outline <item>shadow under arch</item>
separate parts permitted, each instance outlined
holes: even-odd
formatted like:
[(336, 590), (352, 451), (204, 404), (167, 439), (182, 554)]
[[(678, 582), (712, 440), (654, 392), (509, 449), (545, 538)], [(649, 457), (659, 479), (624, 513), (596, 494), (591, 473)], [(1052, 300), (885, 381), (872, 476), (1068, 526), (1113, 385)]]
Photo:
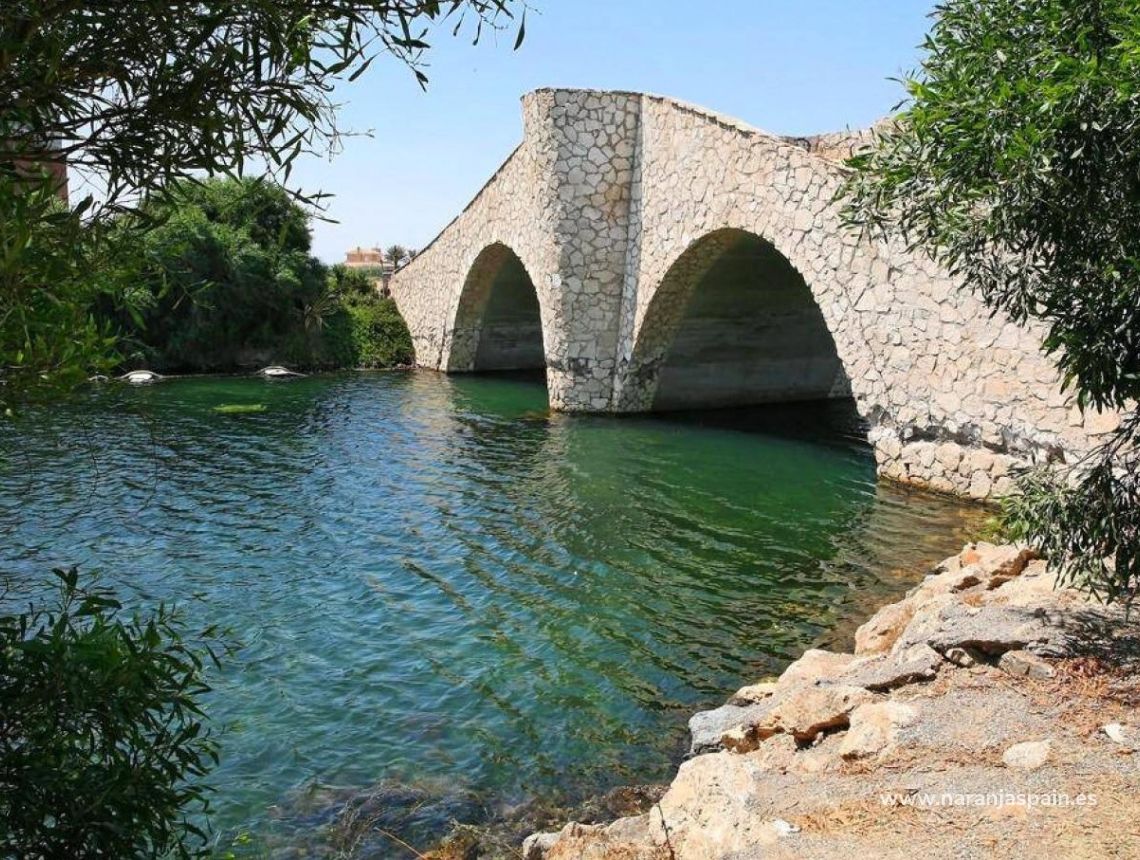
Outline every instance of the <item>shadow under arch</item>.
[(657, 411), (728, 407), (851, 397), (850, 382), (823, 314), (803, 276), (772, 243), (753, 233), (733, 227), (710, 232), (689, 246), (667, 270), (644, 315), (634, 348), (622, 406), (629, 411)]
[(520, 257), (506, 244), (495, 242), (485, 247), (476, 258), (465, 279), (456, 310), (446, 371), (453, 372), (545, 371), (546, 361), (541, 309), (536, 288)]

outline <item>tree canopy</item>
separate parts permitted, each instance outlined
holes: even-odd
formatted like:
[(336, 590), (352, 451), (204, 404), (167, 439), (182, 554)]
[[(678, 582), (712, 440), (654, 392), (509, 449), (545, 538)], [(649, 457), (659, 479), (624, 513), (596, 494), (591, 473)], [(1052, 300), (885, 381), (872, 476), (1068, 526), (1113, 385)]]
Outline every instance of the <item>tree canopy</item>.
[[(183, 183), (143, 207), (141, 219), (126, 219), (110, 243), (119, 247), (115, 258), (122, 280), (122, 298), (113, 327), (129, 336), (121, 343), (121, 351), (160, 371), (229, 370), (239, 364), (242, 353), (277, 347), (301, 326), (306, 311), (324, 292), (325, 268), (311, 255), (307, 214), (279, 186), (263, 180), (247, 179)], [(140, 229), (135, 220), (147, 222), (147, 229)]]
[(190, 818), (208, 811), (208, 791), (199, 779), (217, 762), (217, 745), (196, 701), (210, 689), (205, 672), (230, 647), (212, 627), (200, 632), (189, 632), (174, 609), (161, 605), (146, 616), (125, 617), (113, 595), (97, 586), (81, 587), (76, 569), (57, 570), (59, 598), (18, 614), (0, 614), (0, 832), (0, 853), (7, 857), (202, 857), (207, 833)]
[[(487, 29), (514, 28), (516, 48), (524, 34), (525, 0), (164, 0), (87, 0), (9, 0), (0, 5), (0, 405), (10, 406), (29, 392), (69, 385), (116, 362), (115, 337), (91, 312), (92, 305), (124, 297), (106, 295), (115, 286), (102, 282), (107, 218), (197, 176), (241, 176), (249, 166), (288, 185), (291, 166), (300, 154), (333, 150), (342, 136), (332, 95), (335, 86), (358, 78), (379, 55), (405, 62), (421, 83), (426, 81), (424, 62), (434, 26), (479, 37)], [(58, 162), (68, 165), (74, 206), (66, 208), (56, 200)]]
[(1047, 331), (1044, 344), (1082, 408), (1113, 408), (1126, 414), (1122, 428), (1069, 474), (1037, 472), (1022, 479), (1022, 495), (1010, 501), (1010, 521), (1016, 533), (1036, 543), (1073, 579), (1110, 598), (1129, 598), (1140, 584), (1140, 469), (1134, 448), (1140, 428), (1135, 406), (1140, 393), (1140, 5), (1130, 0), (951, 0), (937, 4), (921, 68), (903, 81), (908, 97), (897, 116), (878, 132), (874, 146), (853, 158), (847, 188), (849, 220), (879, 233), (898, 235), (949, 267), (993, 309), (1019, 322), (1041, 320)]
[[(421, 83), (426, 83), (423, 61), (430, 24), (451, 18), (456, 32), (468, 25), (477, 40), (485, 27), (503, 27), (523, 5), (517, 0), (251, 0), (239, 3), (222, 0), (91, 0), (87, 2), (8, 0), (0, 13), (0, 136), (13, 154), (35, 161), (48, 148), (82, 176), (91, 176), (104, 190), (104, 200), (111, 205), (192, 173), (236, 174), (254, 159), (287, 176), (292, 161), (303, 152), (324, 152), (340, 135), (332, 91), (337, 82), (355, 79), (382, 53), (406, 62)], [(517, 38), (521, 41), (525, 25), (520, 16)]]
[[(108, 276), (122, 281), (115, 302), (105, 303), (99, 314), (110, 328), (124, 333), (119, 346), (127, 361), (163, 371), (219, 371), (278, 362), (313, 367), (391, 366), (411, 361), (410, 337), (392, 302), (379, 297), (371, 280), (338, 267), (331, 270), (311, 255), (310, 215), (282, 187), (268, 180), (247, 178), (175, 183), (163, 196), (144, 204), (137, 216), (121, 218), (107, 238), (114, 268)], [(377, 329), (376, 319), (391, 323)]]

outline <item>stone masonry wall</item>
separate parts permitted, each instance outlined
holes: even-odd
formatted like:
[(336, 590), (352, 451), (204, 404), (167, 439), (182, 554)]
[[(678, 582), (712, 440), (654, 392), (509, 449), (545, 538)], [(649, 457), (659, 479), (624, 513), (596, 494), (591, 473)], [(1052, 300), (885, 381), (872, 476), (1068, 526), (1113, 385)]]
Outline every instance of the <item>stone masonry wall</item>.
[(742, 232), (769, 242), (804, 277), (827, 324), (859, 410), (867, 420), (881, 474), (945, 492), (987, 499), (1010, 490), (1010, 469), (1017, 463), (1077, 458), (1096, 435), (1115, 427), (1115, 415), (1082, 415), (1059, 390), (1057, 374), (1040, 352), (1041, 332), (995, 317), (932, 261), (895, 243), (870, 241), (843, 228), (835, 196), (844, 170), (837, 160), (848, 148), (780, 138), (711, 112), (654, 95), (542, 89), (523, 98), (525, 141), (456, 220), (391, 282), (392, 291), (412, 330), (419, 365), (445, 370), (473, 369), (483, 313), (501, 249), (513, 250), (533, 281), (540, 308), (551, 408), (575, 411), (636, 411), (650, 408), (664, 357), (700, 279)]
[(444, 370), (472, 370), (481, 327), (480, 309), (485, 306), (495, 274), (495, 248), (505, 246), (520, 259), (535, 286), (541, 313), (551, 408), (578, 411), (606, 411), (610, 403), (626, 252), (629, 239), (629, 203), (637, 128), (637, 95), (539, 90), (524, 99), (524, 141), (460, 216), (391, 281), (391, 290), (411, 329), (419, 365)]

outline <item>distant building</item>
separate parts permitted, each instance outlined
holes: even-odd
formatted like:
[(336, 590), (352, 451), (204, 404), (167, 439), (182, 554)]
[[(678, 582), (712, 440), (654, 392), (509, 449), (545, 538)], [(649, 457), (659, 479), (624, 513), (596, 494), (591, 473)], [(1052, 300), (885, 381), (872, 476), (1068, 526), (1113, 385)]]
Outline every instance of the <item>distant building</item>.
[(385, 258), (384, 253), (378, 248), (363, 248), (359, 246), (346, 252), (344, 265), (348, 268), (362, 271), (366, 274), (373, 276), (376, 289), (383, 296), (389, 296), (388, 283), (395, 268)]
[(378, 248), (368, 248), (356, 247), (346, 253), (345, 265), (349, 268), (360, 269), (368, 269), (373, 268), (378, 269), (386, 267), (383, 252)]

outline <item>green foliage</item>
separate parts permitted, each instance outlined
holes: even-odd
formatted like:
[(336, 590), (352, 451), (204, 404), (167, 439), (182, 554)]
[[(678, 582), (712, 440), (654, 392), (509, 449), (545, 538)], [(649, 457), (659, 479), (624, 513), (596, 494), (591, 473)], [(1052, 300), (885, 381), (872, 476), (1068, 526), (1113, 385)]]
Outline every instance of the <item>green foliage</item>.
[[(158, 201), (143, 206), (141, 218), (130, 219), (122, 236), (131, 246), (121, 256), (134, 256), (126, 267), (126, 278), (133, 287), (129, 306), (116, 308), (112, 316), (128, 335), (128, 342), (136, 358), (159, 369), (191, 371), (232, 369), (242, 364), (243, 355), (273, 350), (297, 328), (317, 325), (312, 317), (325, 289), (325, 268), (309, 254), (308, 214), (277, 185), (258, 179), (180, 183)], [(139, 230), (136, 224), (145, 218), (147, 229)]]
[(406, 263), (410, 258), (408, 249), (401, 245), (395, 244), (388, 247), (384, 253), (386, 259), (393, 269), (397, 269)]
[(329, 289), (336, 301), (336, 309), (325, 323), (325, 342), (327, 355), (338, 367), (385, 368), (409, 364), (414, 360), (414, 352), (409, 331), (393, 300), (378, 295), (369, 277), (358, 271), (339, 265), (331, 268), (329, 275)]
[(342, 301), (350, 303), (367, 299), (375, 294), (375, 279), (379, 277), (379, 273), (370, 269), (350, 268), (343, 264), (337, 264), (330, 267), (328, 271), (328, 290)]
[(1087, 466), (1071, 477), (1041, 468), (1024, 474), (1019, 483), (1021, 493), (1004, 501), (1003, 525), (1010, 538), (1029, 541), (1054, 563), (1062, 582), (1081, 588), (1108, 602), (1118, 601), (1129, 603), (1135, 600), (1140, 582), (1140, 466), (1135, 449), (1135, 415), (1130, 430), (1117, 434)]
[(106, 371), (114, 362), (113, 337), (91, 316), (92, 305), (114, 288), (94, 261), (102, 262), (98, 252), (98, 228), (84, 225), (82, 209), (68, 210), (56, 196), (54, 183), (45, 177), (35, 181), (25, 177), (19, 188), (0, 171), (0, 406), (9, 407), (17, 394), (35, 389), (42, 394), (71, 387), (92, 372)]
[(422, 83), (428, 25), (451, 16), (457, 33), (468, 19), (477, 39), (485, 27), (500, 28), (522, 4), (516, 0), (247, 0), (132, 0), (128, 2), (43, 2), (9, 0), (0, 7), (0, 134), (19, 158), (36, 158), (50, 142), (73, 170), (99, 177), (112, 207), (140, 191), (151, 191), (192, 175), (234, 175), (252, 161), (264, 161), (273, 172), (286, 177), (293, 162), (302, 152), (326, 152), (340, 137), (331, 91), (339, 83), (357, 79), (378, 55), (387, 54), (407, 63)]
[(16, 857), (188, 857), (201, 855), (206, 836), (193, 821), (209, 807), (201, 779), (217, 761), (215, 747), (197, 703), (208, 690), (205, 662), (217, 663), (215, 632), (207, 629), (193, 642), (188, 640), (176, 613), (162, 605), (147, 617), (122, 618), (119, 605), (105, 590), (81, 588), (76, 569), (54, 571), (60, 582), (58, 601), (51, 607), (0, 616), (0, 855)]
[(1006, 510), (1002, 511), (986, 518), (978, 527), (970, 540), (996, 543), (1002, 543), (1016, 540), (1010, 529), (1010, 525)]
[(849, 162), (854, 169), (846, 187), (849, 220), (877, 232), (897, 234), (951, 268), (994, 309), (1016, 321), (1037, 320), (1046, 326), (1045, 350), (1053, 356), (1081, 408), (1115, 408), (1132, 415), (1114, 437), (1069, 476), (1026, 476), (1016, 518), (1019, 533), (1050, 552), (1051, 563), (1075, 565), (1074, 577), (1108, 597), (1125, 598), (1136, 592), (1140, 534), (1135, 525), (1138, 473), (1133, 451), (1137, 434), (1135, 403), (1140, 394), (1140, 5), (1131, 0), (952, 0), (938, 4), (921, 70), (904, 81), (909, 97), (900, 114), (878, 133), (875, 147)]
[(124, 220), (118, 257), (126, 304), (111, 307), (105, 314), (127, 335), (124, 345), (135, 360), (163, 371), (218, 371), (281, 361), (303, 367), (387, 367), (411, 361), (410, 336), (392, 301), (379, 298), (370, 277), (342, 266), (327, 268), (310, 255), (309, 215), (281, 187), (265, 180), (244, 179), (179, 184), (157, 202), (144, 206), (138, 219)]
[[(333, 151), (342, 137), (331, 93), (337, 85), (355, 80), (378, 56), (389, 55), (407, 64), (422, 83), (428, 28), (450, 17), (456, 33), (469, 26), (477, 40), (486, 27), (498, 29), (511, 22), (524, 0), (219, 0), (132, 0), (128, 2), (47, 2), (8, 0), (0, 5), (0, 290), (0, 408), (9, 408), (34, 391), (64, 388), (115, 361), (115, 341), (91, 317), (91, 304), (112, 305), (132, 316), (135, 298), (146, 312), (151, 291), (132, 289), (126, 277), (100, 284), (107, 254), (100, 222), (197, 176), (240, 176), (251, 162), (287, 183), (294, 160), (303, 153)], [(271, 265), (234, 237), (199, 225), (208, 260), (246, 272)], [(99, 188), (69, 217), (48, 205), (59, 183), (36, 165), (67, 165), (73, 188)], [(197, 343), (174, 346), (174, 356), (195, 354)], [(263, 247), (268, 238), (254, 234), (253, 241)], [(525, 28), (519, 20), (517, 47)]]
[(353, 358), (348, 366), (368, 368), (386, 368), (412, 363), (414, 356), (410, 334), (393, 301), (387, 298), (377, 298), (374, 302), (347, 305), (346, 311), (350, 319)]

